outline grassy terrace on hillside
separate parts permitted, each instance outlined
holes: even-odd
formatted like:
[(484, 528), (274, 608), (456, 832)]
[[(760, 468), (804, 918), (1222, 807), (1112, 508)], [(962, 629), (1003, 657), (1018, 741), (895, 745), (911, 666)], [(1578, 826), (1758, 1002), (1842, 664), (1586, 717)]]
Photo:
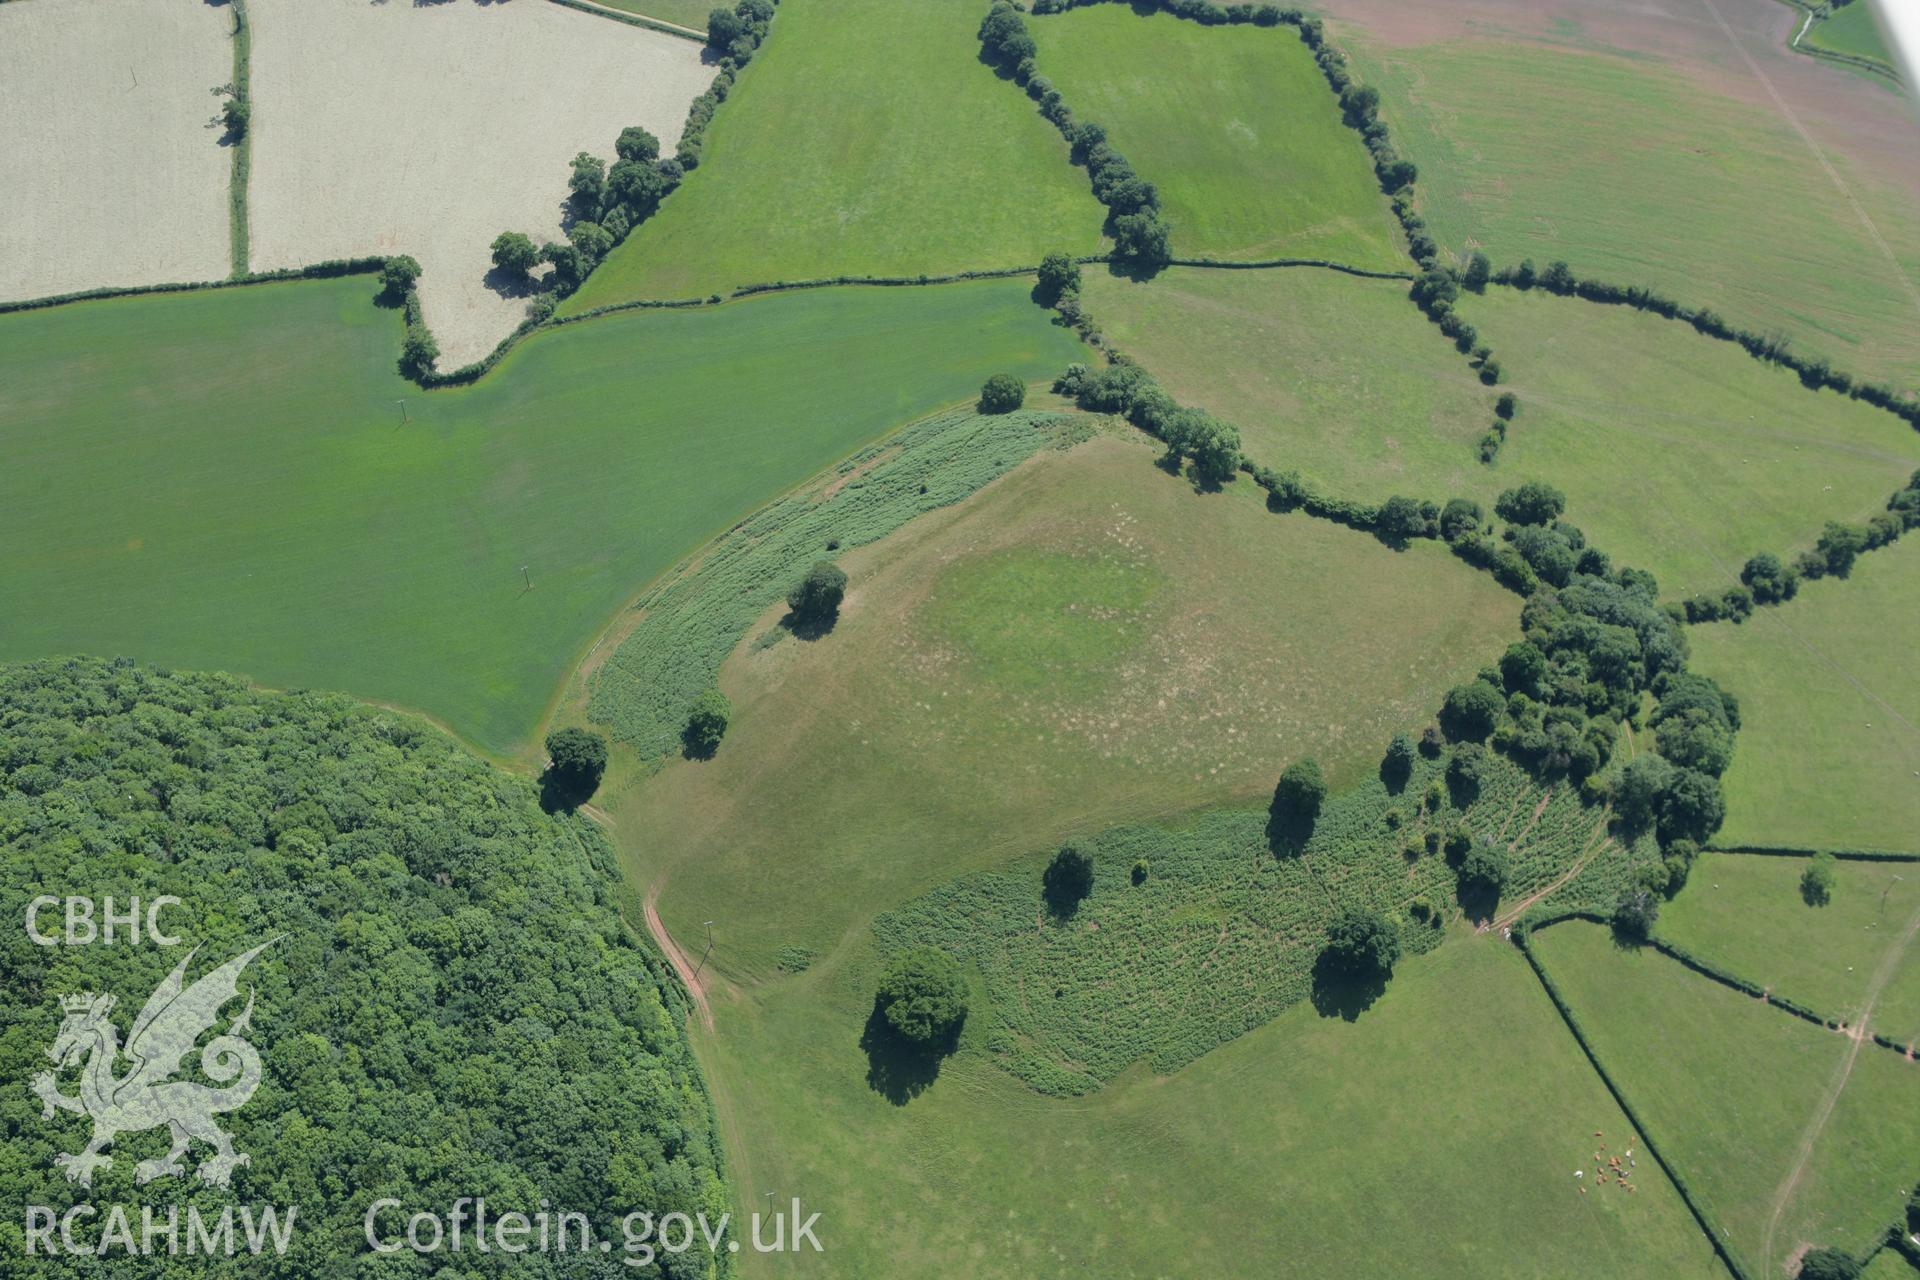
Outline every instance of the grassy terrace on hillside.
[(1166, 1078), (1136, 1069), (1087, 1099), (1044, 1099), (991, 1064), (973, 1028), (927, 1089), (901, 1107), (868, 1085), (869, 1061), (856, 1042), (871, 1004), (877, 961), (861, 940), (811, 970), (721, 1002), (718, 1036), (701, 1036), (704, 1062), (731, 1118), (728, 1154), (744, 1205), (756, 1188), (802, 1188), (827, 1223), (889, 1223), (883, 1233), (842, 1226), (822, 1259), (801, 1258), (794, 1273), (845, 1280), (945, 1273), (959, 1257), (974, 1276), (1283, 1275), (1421, 1276), (1436, 1280), (1522, 1280), (1594, 1273), (1653, 1280), (1706, 1280), (1725, 1276), (1672, 1187), (1643, 1162), (1641, 1192), (1580, 1195), (1568, 1173), (1590, 1153), (1593, 1130), (1624, 1134), (1626, 1122), (1567, 1034), (1520, 955), (1494, 940), (1457, 938), (1431, 955), (1404, 960), (1384, 996), (1355, 1022), (1321, 1017), (1305, 1003)]
[(675, 298), (721, 292), (742, 284), (853, 274), (916, 275), (1035, 264), (1051, 248), (1086, 254), (1099, 249), (1102, 210), (1068, 161), (1066, 144), (1023, 95), (979, 61), (976, 30), (986, 6), (971, 0), (785, 0), (767, 44), (744, 74), (707, 134), (703, 162), (649, 220), (598, 269), (566, 308), (571, 311), (636, 298)]
[[(1661, 911), (1659, 935), (1741, 976), (1827, 1016), (1851, 1021), (1857, 1017), (1870, 983), (1888, 948), (1901, 945), (1905, 925), (1920, 905), (1920, 864), (1839, 861), (1831, 900), (1824, 906), (1809, 905), (1801, 896), (1800, 881), (1808, 862), (1802, 858), (1708, 853), (1695, 865), (1686, 888)], [(1906, 1035), (1920, 1028), (1902, 1028), (1896, 1021), (1888, 1033)], [(1879, 1030), (1881, 1006), (1876, 1003), (1875, 1028)]]
[(1325, 491), (1378, 502), (1396, 492), (1439, 497), (1485, 487), (1475, 443), (1491, 422), (1494, 393), (1481, 386), (1469, 365), (1407, 299), (1406, 282), (1366, 279), (1318, 269), (1230, 270), (1171, 268), (1140, 284), (1092, 267), (1085, 270), (1085, 305), (1117, 347), (1140, 360), (1178, 400), (1212, 410), (1240, 427), (1248, 456), (1268, 466), (1297, 469)]
[(1741, 700), (1743, 723), (1732, 765), (1726, 775), (1727, 821), (1719, 837), (1722, 842), (1920, 851), (1920, 685), (1914, 678), (1912, 628), (1920, 612), (1920, 541), (1910, 537), (1861, 557), (1849, 579), (1804, 583), (1796, 600), (1762, 611), (1744, 625), (1717, 624), (1692, 628), (1693, 669), (1711, 676)]
[(637, 312), (536, 335), (474, 387), (424, 394), (394, 373), (400, 319), (372, 305), (373, 281), (362, 277), (82, 304), (0, 317), (0, 401), (11, 465), (0, 469), (0, 600), (0, 659), (86, 650), (244, 673), (269, 684), (334, 688), (423, 708), (495, 752), (518, 747), (588, 640), (628, 596), (719, 526), (899, 423), (974, 394), (986, 375), (1003, 369), (1034, 378), (1058, 369), (1081, 349), (1028, 303), (1024, 280), (908, 290), (840, 289), (756, 299), (695, 312)]
[(965, 503), (923, 517), (875, 545), (840, 557), (852, 580), (839, 624), (825, 639), (742, 646), (719, 675), (735, 710), (733, 728), (713, 761), (672, 763), (617, 802), (622, 825), (644, 833), (643, 867), (670, 877), (660, 908), (670, 930), (692, 936), (707, 918), (725, 918), (710, 965), (730, 975), (765, 974), (785, 944), (825, 949), (848, 928), (958, 874), (1120, 823), (1232, 800), (1266, 802), (1278, 770), (1296, 755), (1315, 754), (1340, 788), (1373, 774), (1391, 733), (1424, 726), (1448, 688), (1497, 656), (1514, 634), (1520, 601), (1429, 542), (1395, 553), (1368, 536), (1302, 515), (1274, 516), (1247, 482), (1205, 495), (1154, 467), (1155, 452), (1130, 435), (1043, 454)]
[[(1342, 27), (1335, 33), (1354, 55), (1359, 78), (1380, 88), (1395, 141), (1419, 167), (1420, 206), (1444, 252), (1462, 252), (1476, 243), (1501, 264), (1565, 258), (1580, 276), (1653, 286), (1694, 306), (1706, 306), (1755, 331), (1783, 330), (1801, 350), (1826, 355), (1842, 369), (1912, 387), (1920, 376), (1920, 310), (1848, 203), (1788, 124), (1745, 99), (1725, 96), (1649, 59), (1498, 35), (1414, 46), (1391, 46)], [(1920, 280), (1920, 218), (1903, 188), (1834, 151), (1829, 157), (1911, 279)]]
[[(1603, 927), (1576, 921), (1541, 930), (1533, 943), (1618, 1086), (1651, 1130), (1650, 1136), (1687, 1181), (1709, 1219), (1726, 1231), (1729, 1250), (1753, 1276), (1772, 1276), (1798, 1245), (1811, 1242), (1863, 1253), (1899, 1211), (1920, 1170), (1920, 1066), (1875, 1045), (1862, 1047), (1775, 1223), (1775, 1199), (1796, 1168), (1800, 1144), (1839, 1081), (1852, 1042), (1704, 977), (1650, 948), (1622, 950)], [(1609, 1155), (1623, 1149), (1609, 1134)], [(1652, 1163), (1641, 1157), (1636, 1178)]]
[(1703, 337), (1684, 324), (1624, 308), (1498, 287), (1463, 298), (1459, 309), (1493, 349), (1522, 407), (1489, 478), (1503, 485), (1530, 478), (1547, 478), (1568, 495), (1568, 516), (1620, 562), (1654, 571), (1666, 596), (1689, 595), (1730, 585), (1748, 556), (1765, 549), (1783, 555), (1812, 545), (1827, 520), (1865, 521), (1920, 466), (1920, 434), (1892, 415), (1829, 390), (1809, 392), (1790, 371), (1755, 360), (1734, 344)]
[(1040, 49), (1035, 63), (1081, 119), (1105, 125), (1110, 141), (1159, 192), (1177, 253), (1227, 258), (1320, 257), (1378, 269), (1404, 269), (1409, 265), (1359, 135), (1343, 124), (1333, 95), (1294, 27), (1207, 26), (1160, 12), (1142, 15), (1123, 5), (1106, 4), (1037, 19), (1027, 24)]

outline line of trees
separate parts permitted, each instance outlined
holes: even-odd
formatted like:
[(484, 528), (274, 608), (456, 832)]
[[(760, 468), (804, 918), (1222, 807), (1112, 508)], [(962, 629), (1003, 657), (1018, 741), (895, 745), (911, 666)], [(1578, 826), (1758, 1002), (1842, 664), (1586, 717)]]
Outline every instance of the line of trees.
[(1739, 585), (1689, 598), (1680, 606), (1686, 622), (1744, 621), (1756, 606), (1779, 604), (1796, 596), (1800, 582), (1829, 576), (1847, 578), (1860, 554), (1889, 545), (1920, 524), (1920, 470), (1888, 499), (1886, 510), (1859, 524), (1828, 521), (1813, 548), (1804, 550), (1787, 564), (1771, 553), (1758, 553), (1744, 564)]
[(1161, 213), (1158, 193), (1108, 141), (1105, 127), (1093, 121), (1078, 121), (1053, 83), (1038, 74), (1034, 61), (1037, 48), (1021, 12), (1008, 0), (995, 0), (978, 31), (983, 59), (1001, 69), (1021, 85), (1068, 142), (1073, 162), (1087, 169), (1094, 196), (1108, 209), (1107, 232), (1115, 241), (1113, 259), (1143, 273), (1157, 270), (1171, 259), (1171, 229)]
[(1202, 409), (1180, 406), (1138, 362), (1116, 352), (1110, 365), (1096, 372), (1076, 362), (1052, 383), (1054, 392), (1071, 397), (1083, 410), (1120, 415), (1166, 445), (1165, 465), (1176, 470), (1189, 459), (1194, 480), (1202, 488), (1219, 488), (1242, 467), (1240, 435), (1236, 427)]
[(1736, 343), (1754, 357), (1792, 369), (1810, 390), (1826, 388), (1884, 409), (1920, 430), (1920, 402), (1900, 395), (1888, 385), (1866, 383), (1832, 367), (1824, 357), (1803, 357), (1790, 350), (1790, 340), (1780, 332), (1764, 334), (1734, 326), (1708, 308), (1689, 308), (1647, 287), (1623, 286), (1576, 276), (1565, 261), (1555, 261), (1538, 271), (1530, 258), (1517, 265), (1491, 273), (1491, 282), (1524, 290), (1538, 287), (1563, 296), (1573, 296), (1600, 303), (1627, 306), (1686, 323), (1707, 336)]

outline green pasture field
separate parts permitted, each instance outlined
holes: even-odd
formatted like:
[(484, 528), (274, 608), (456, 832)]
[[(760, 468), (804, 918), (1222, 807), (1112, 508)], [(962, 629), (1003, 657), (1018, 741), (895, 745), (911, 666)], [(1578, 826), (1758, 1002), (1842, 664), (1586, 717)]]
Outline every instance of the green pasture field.
[[(1850, 372), (1910, 389), (1920, 382), (1920, 310), (1853, 209), (1785, 121), (1644, 57), (1496, 36), (1399, 47), (1344, 27), (1338, 34), (1354, 55), (1360, 79), (1378, 86), (1396, 144), (1419, 166), (1420, 207), (1444, 253), (1483, 248), (1498, 265), (1566, 259), (1580, 275), (1656, 287), (1690, 306), (1708, 306), (1746, 328), (1787, 333), (1799, 349), (1825, 355)], [(1911, 279), (1920, 280), (1920, 218), (1903, 188), (1831, 148), (1829, 158)]]
[(1624, 1134), (1627, 1122), (1570, 1038), (1520, 955), (1490, 938), (1459, 937), (1429, 955), (1404, 960), (1382, 997), (1354, 1021), (1320, 1016), (1306, 1003), (1164, 1078), (1137, 1067), (1089, 1098), (1043, 1098), (993, 1066), (973, 1024), (935, 1079), (899, 1073), (858, 1046), (879, 962), (858, 932), (807, 972), (723, 998), (716, 1034), (694, 1034), (717, 1099), (743, 1209), (763, 1190), (799, 1195), (822, 1214), (824, 1254), (742, 1267), (747, 1278), (779, 1274), (857, 1278), (946, 1274), (957, 1258), (980, 1277), (1332, 1275), (1518, 1280), (1594, 1273), (1659, 1280), (1702, 1280), (1725, 1275), (1672, 1187), (1646, 1166), (1640, 1193), (1579, 1192), (1569, 1173), (1586, 1159), (1595, 1129)]
[(1159, 191), (1176, 254), (1230, 258), (1317, 257), (1378, 269), (1404, 269), (1410, 266), (1359, 135), (1343, 123), (1334, 96), (1294, 27), (1208, 26), (1160, 12), (1141, 14), (1112, 3), (1034, 19), (1028, 25), (1040, 50), (1035, 62), (1079, 118), (1105, 125), (1111, 142)]
[(630, 299), (700, 296), (745, 284), (849, 274), (914, 275), (1037, 264), (1046, 251), (1096, 252), (1103, 215), (1081, 172), (1070, 166), (1065, 142), (1019, 89), (979, 61), (976, 30), (986, 7), (971, 0), (785, 0), (768, 39), (708, 129), (702, 163), (651, 219), (610, 256), (563, 308), (568, 313)]
[[(1840, 861), (1836, 867), (1837, 884), (1827, 905), (1811, 906), (1802, 899), (1799, 882), (1808, 862), (1805, 858), (1706, 853), (1694, 867), (1684, 890), (1662, 909), (1657, 928), (1660, 936), (1827, 1017), (1855, 1021), (1870, 983), (1889, 948), (1903, 945), (1904, 926), (1920, 907), (1920, 864)], [(1882, 1029), (1877, 1011), (1873, 1029)]]
[(754, 299), (695, 312), (631, 312), (533, 336), (475, 386), (426, 394), (394, 373), (401, 321), (372, 304), (373, 281), (362, 277), (79, 304), (0, 317), (0, 401), (11, 465), (1, 469), (0, 659), (85, 651), (243, 673), (270, 685), (327, 687), (422, 709), (497, 754), (519, 748), (588, 642), (627, 597), (715, 529), (903, 421), (965, 398), (996, 370), (1041, 377), (1071, 360), (1081, 347), (1028, 303), (1023, 280), (910, 290), (838, 289)]
[(1891, 67), (1893, 60), (1876, 23), (1867, 0), (1853, 0), (1813, 23), (1802, 42), (1805, 45), (1871, 59)]
[(1133, 282), (1092, 266), (1083, 270), (1085, 305), (1117, 348), (1139, 359), (1178, 400), (1211, 409), (1240, 427), (1247, 456), (1270, 467), (1298, 470), (1323, 491), (1377, 502), (1397, 492), (1435, 498), (1481, 491), (1486, 485), (1476, 443), (1492, 422), (1495, 393), (1482, 386), (1468, 363), (1408, 300), (1406, 282), (1366, 279), (1315, 268), (1261, 270), (1167, 269), (1146, 282)]
[(653, 18), (704, 32), (711, 12), (716, 6), (708, 0), (589, 0), (604, 7)]
[(1913, 677), (1912, 625), (1920, 613), (1920, 539), (1908, 538), (1861, 556), (1848, 580), (1827, 579), (1803, 584), (1795, 600), (1756, 613), (1745, 625), (1715, 624), (1691, 628), (1692, 669), (1711, 676), (1740, 699), (1743, 721), (1731, 766), (1724, 777), (1728, 819), (1718, 837), (1723, 843), (1866, 848), (1920, 853), (1920, 686)]
[[(1853, 1042), (1704, 977), (1650, 948), (1623, 949), (1604, 927), (1574, 920), (1536, 933), (1534, 945), (1616, 1083), (1716, 1227), (1726, 1231), (1729, 1250), (1753, 1276), (1772, 1276), (1800, 1244), (1833, 1245), (1861, 1255), (1895, 1218), (1920, 1172), (1920, 1065), (1870, 1043), (1859, 1048), (1849, 1074), (1843, 1074)], [(1814, 1124), (1818, 1131), (1792, 1193), (1780, 1198), (1801, 1159), (1800, 1146)], [(1837, 1087), (1837, 1099), (1822, 1126), (1821, 1113)], [(1638, 1177), (1653, 1163), (1640, 1155)], [(1608, 1155), (1624, 1148), (1610, 1141)]]
[[(921, 517), (893, 536), (839, 558), (852, 580), (838, 625), (822, 640), (743, 641), (718, 678), (734, 707), (733, 725), (714, 760), (681, 762), (601, 796), (626, 828), (647, 832), (646, 873), (670, 878), (659, 908), (671, 931), (689, 936), (723, 917), (710, 967), (740, 979), (766, 974), (786, 944), (824, 951), (850, 927), (958, 875), (1115, 825), (1237, 800), (1265, 802), (1283, 765), (1313, 753), (1339, 789), (1374, 773), (1391, 733), (1428, 724), (1447, 689), (1496, 657), (1516, 634), (1519, 600), (1429, 542), (1395, 553), (1368, 536), (1301, 515), (1272, 515), (1249, 482), (1209, 495), (1155, 467), (1156, 449), (1130, 431), (1064, 452), (1049, 450), (964, 503)], [(774, 605), (749, 632), (763, 635), (782, 611)]]
[(1920, 467), (1920, 433), (1890, 414), (1828, 390), (1808, 391), (1791, 371), (1754, 360), (1736, 345), (1701, 336), (1689, 326), (1632, 309), (1498, 287), (1463, 300), (1459, 309), (1491, 347), (1521, 408), (1489, 478), (1498, 486), (1544, 478), (1567, 492), (1567, 516), (1619, 562), (1652, 570), (1669, 597), (1731, 586), (1749, 555), (1765, 550), (1785, 557), (1814, 543), (1826, 520), (1865, 521)]

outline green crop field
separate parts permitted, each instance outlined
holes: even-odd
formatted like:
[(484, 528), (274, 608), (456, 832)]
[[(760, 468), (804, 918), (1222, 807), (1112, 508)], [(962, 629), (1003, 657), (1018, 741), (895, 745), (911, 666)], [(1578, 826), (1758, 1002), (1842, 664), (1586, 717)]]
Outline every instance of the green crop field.
[(531, 338), (476, 386), (424, 394), (396, 375), (398, 315), (375, 308), (365, 277), (91, 303), (0, 317), (0, 403), (12, 465), (0, 470), (0, 598), (34, 604), (0, 611), (0, 658), (92, 651), (244, 673), (269, 684), (337, 688), (426, 710), (497, 753), (518, 748), (586, 644), (627, 597), (717, 527), (907, 419), (971, 395), (992, 371), (1044, 376), (1081, 349), (1028, 303), (1021, 280), (914, 290), (844, 289), (755, 299), (696, 312), (639, 312), (589, 321)]
[[(1826, 906), (1810, 906), (1801, 896), (1800, 879), (1808, 862), (1802, 858), (1709, 853), (1702, 856), (1683, 891), (1663, 909), (1657, 926), (1660, 936), (1826, 1016), (1855, 1021), (1878, 967), (1890, 948), (1903, 945), (1905, 925), (1920, 907), (1920, 864), (1839, 861), (1836, 886)], [(1889, 1034), (1911, 1034), (1896, 1021)]]
[(1892, 415), (1828, 390), (1808, 392), (1791, 371), (1757, 362), (1734, 344), (1703, 337), (1687, 326), (1646, 313), (1532, 292), (1495, 288), (1460, 305), (1499, 359), (1522, 408), (1492, 474), (1501, 483), (1544, 477), (1567, 492), (1568, 515), (1616, 559), (1655, 572), (1666, 595), (1688, 595), (1731, 585), (1748, 556), (1764, 550), (1783, 556), (1813, 544), (1826, 520), (1862, 521), (1880, 510), (1920, 463), (1920, 434)]
[(1893, 61), (1877, 25), (1867, 0), (1852, 0), (1814, 23), (1803, 40), (1804, 45), (1872, 59), (1890, 67)]
[(1342, 123), (1335, 98), (1293, 27), (1206, 26), (1161, 13), (1138, 14), (1121, 5), (1100, 5), (1035, 20), (1028, 25), (1040, 49), (1036, 62), (1080, 118), (1105, 125), (1110, 143), (1158, 188), (1178, 254), (1230, 258), (1319, 257), (1380, 269), (1406, 269), (1408, 261), (1397, 245), (1396, 230), (1359, 135)]
[(1798, 597), (1739, 626), (1717, 624), (1692, 628), (1693, 668), (1713, 677), (1741, 700), (1743, 721), (1734, 759), (1725, 779), (1729, 815), (1719, 838), (1726, 843), (1871, 848), (1920, 853), (1920, 690), (1912, 676), (1911, 627), (1920, 610), (1920, 542), (1909, 538), (1861, 557), (1847, 581), (1827, 579), (1803, 585)]
[[(728, 1134), (730, 1166), (742, 1188), (800, 1192), (821, 1213), (828, 1254), (800, 1259), (794, 1273), (848, 1278), (943, 1274), (957, 1257), (977, 1276), (1180, 1274), (1210, 1276), (1313, 1274), (1521, 1280), (1587, 1273), (1603, 1258), (1607, 1275), (1686, 1280), (1725, 1276), (1670, 1185), (1647, 1167), (1640, 1193), (1580, 1195), (1569, 1174), (1590, 1152), (1593, 1130), (1624, 1134), (1627, 1122), (1581, 1057), (1519, 954), (1487, 939), (1458, 938), (1430, 955), (1405, 961), (1384, 995), (1357, 1022), (1322, 1017), (1304, 1004), (1167, 1078), (1136, 1069), (1088, 1099), (1042, 1098), (991, 1065), (973, 1027), (932, 1082), (871, 1071), (857, 1043), (877, 966), (868, 943), (853, 937), (809, 971), (722, 1000), (717, 1035), (696, 1035), (722, 1108), (737, 1124)], [(926, 1084), (904, 1107), (894, 1098)]]
[(1854, 1042), (1703, 977), (1649, 948), (1622, 949), (1604, 928), (1576, 921), (1538, 932), (1533, 943), (1623, 1094), (1649, 1127), (1649, 1136), (1673, 1164), (1751, 1275), (1771, 1275), (1800, 1244), (1833, 1245), (1860, 1255), (1893, 1220), (1920, 1171), (1920, 1065), (1868, 1042), (1846, 1067)]
[(1493, 420), (1494, 393), (1481, 386), (1467, 362), (1408, 300), (1405, 282), (1365, 279), (1313, 268), (1258, 270), (1168, 269), (1146, 282), (1131, 282), (1093, 268), (1085, 272), (1084, 303), (1116, 346), (1139, 360), (1182, 402), (1204, 406), (1239, 426), (1250, 458), (1276, 468), (1295, 468), (1324, 491), (1377, 501), (1397, 492), (1436, 497), (1477, 492), (1486, 487), (1475, 445)]
[(648, 867), (671, 877), (660, 911), (676, 935), (723, 913), (731, 920), (710, 962), (727, 975), (765, 973), (784, 944), (824, 949), (848, 927), (960, 873), (1121, 822), (1269, 795), (1279, 769), (1295, 755), (1316, 754), (1338, 788), (1373, 774), (1390, 734), (1427, 724), (1447, 688), (1497, 656), (1515, 632), (1519, 601), (1429, 542), (1400, 553), (1321, 520), (1269, 514), (1250, 483), (1205, 495), (1154, 467), (1154, 452), (1133, 440), (1099, 439), (1067, 452), (1049, 451), (963, 504), (920, 518), (893, 537), (839, 558), (852, 577), (848, 604), (830, 637), (737, 650), (718, 680), (735, 705), (734, 725), (715, 760), (672, 763), (611, 804), (625, 825), (649, 833)]
[[(1581, 276), (1654, 286), (1690, 305), (1707, 306), (1755, 331), (1783, 330), (1801, 348), (1828, 356), (1841, 368), (1910, 388), (1920, 381), (1920, 308), (1855, 211), (1786, 122), (1647, 58), (1496, 36), (1418, 45), (1394, 45), (1355, 33), (1349, 44), (1362, 79), (1377, 85), (1397, 144), (1419, 165), (1420, 206), (1443, 250), (1456, 253), (1478, 244), (1499, 264), (1566, 259)], [(1920, 215), (1895, 183), (1836, 151), (1828, 158), (1910, 280), (1920, 280)]]
[(714, 119), (699, 169), (590, 278), (566, 305), (569, 312), (636, 298), (676, 298), (722, 292), (743, 284), (849, 274), (900, 275), (1033, 265), (1051, 248), (1086, 254), (1098, 250), (1103, 211), (1088, 189), (1085, 173), (1070, 167), (1066, 144), (1021, 92), (979, 61), (975, 32), (985, 7), (967, 0), (785, 0), (765, 46)]

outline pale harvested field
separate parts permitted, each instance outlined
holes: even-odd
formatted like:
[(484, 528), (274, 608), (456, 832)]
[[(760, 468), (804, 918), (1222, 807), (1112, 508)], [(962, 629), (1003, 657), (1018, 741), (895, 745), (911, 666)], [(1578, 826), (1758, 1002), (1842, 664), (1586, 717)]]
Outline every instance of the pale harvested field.
[(229, 11), (194, 0), (23, 0), (0, 5), (0, 223), (0, 300), (39, 297), (96, 287), (218, 279), (229, 274), (227, 208), (230, 162), (219, 128), (205, 127), (220, 105), (210, 90), (233, 79)]
[(571, 158), (582, 149), (610, 161), (620, 128), (638, 123), (655, 133), (669, 151), (681, 132), (688, 105), (712, 80), (698, 44), (533, 0), (487, 4), (471, 0), (428, 6), (355, 0), (252, 0), (254, 129), (250, 228), (253, 269), (272, 269), (349, 256), (406, 252), (420, 261), (422, 309), (441, 346), (440, 369), (452, 369), (483, 356), (522, 319), (526, 302), (488, 286), (489, 244), (502, 229), (520, 229), (539, 241), (559, 238)]

